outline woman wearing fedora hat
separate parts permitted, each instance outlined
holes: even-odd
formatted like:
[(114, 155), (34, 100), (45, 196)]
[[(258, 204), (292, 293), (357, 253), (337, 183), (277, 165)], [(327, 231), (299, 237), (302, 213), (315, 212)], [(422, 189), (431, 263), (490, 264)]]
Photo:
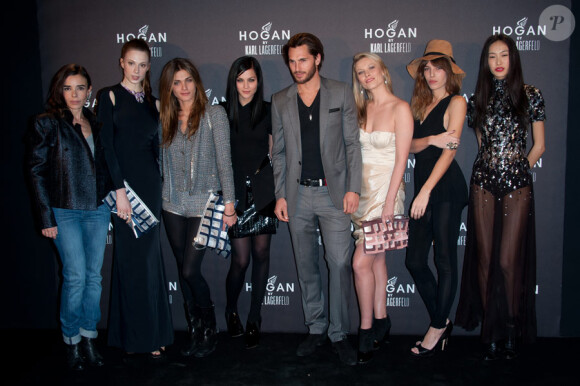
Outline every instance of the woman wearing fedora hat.
[[(425, 304), (431, 320), (426, 335), (411, 350), (411, 354), (419, 357), (432, 355), (439, 346), (443, 351), (454, 326), (448, 318), (455, 296), (457, 284), (457, 245), (462, 211), (467, 202), (467, 188), (463, 174), (454, 158), (461, 134), (466, 112), (466, 100), (458, 95), (465, 72), (454, 62), (451, 44), (444, 40), (430, 40), (427, 45), (423, 56), (412, 61), (406, 68), (415, 81), (411, 107), (415, 121), (411, 152), (415, 153), (414, 186), (414, 197), (410, 208), (409, 244), (405, 263), (413, 278)], [(437, 280), (428, 265), (428, 255), (432, 243), (434, 250), (434, 260), (437, 271)]]
[[(504, 357), (510, 359), (516, 356), (516, 340), (520, 339), (525, 343), (532, 342), (536, 336), (535, 299), (536, 267), (534, 199), (530, 170), (545, 150), (544, 131), (545, 110), (542, 94), (537, 88), (524, 84), (518, 51), (513, 39), (501, 34), (489, 37), (485, 43), (481, 54), (479, 72), (475, 92), (468, 103), (468, 125), (475, 128), (479, 149), (473, 168), (470, 186), (467, 241), (463, 270), (463, 278), (456, 320), (457, 324), (471, 331), (482, 321), (481, 338), (487, 348), (484, 359), (490, 360)], [(533, 145), (526, 155), (527, 132), (531, 128)]]

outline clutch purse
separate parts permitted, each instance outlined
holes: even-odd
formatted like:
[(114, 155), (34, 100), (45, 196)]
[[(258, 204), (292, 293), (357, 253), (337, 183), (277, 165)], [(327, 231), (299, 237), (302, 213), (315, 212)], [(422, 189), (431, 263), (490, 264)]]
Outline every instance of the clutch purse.
[(371, 254), (380, 253), (386, 251), (402, 249), (408, 246), (408, 231), (409, 217), (402, 215), (395, 215), (393, 221), (385, 224), (381, 218), (366, 221), (362, 221), (361, 226), (363, 230), (364, 238), (364, 253)]
[[(124, 182), (126, 193), (132, 208), (132, 220), (130, 224), (127, 224), (131, 227), (136, 238), (138, 238), (149, 231), (159, 223), (159, 221), (156, 217), (146, 205), (129, 185), (125, 180)], [(116, 200), (116, 191), (112, 190), (102, 201), (108, 206), (112, 213), (117, 213)]]
[(225, 207), (223, 196), (211, 191), (203, 213), (197, 234), (194, 238), (193, 243), (195, 247), (202, 249), (206, 247), (212, 249), (219, 255), (228, 258), (231, 253), (231, 244), (228, 235), (228, 229), (227, 225), (223, 230), (223, 219)]

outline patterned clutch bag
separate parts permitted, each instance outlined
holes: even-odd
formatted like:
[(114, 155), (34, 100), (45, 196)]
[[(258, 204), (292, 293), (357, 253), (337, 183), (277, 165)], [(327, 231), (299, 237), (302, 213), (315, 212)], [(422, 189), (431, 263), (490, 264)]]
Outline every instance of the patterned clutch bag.
[(371, 220), (362, 222), (361, 226), (363, 230), (364, 238), (364, 252), (367, 254), (373, 254), (391, 250), (402, 249), (408, 246), (408, 231), (409, 217), (402, 215), (395, 215), (393, 222), (383, 223), (381, 218)]
[[(151, 230), (151, 229), (160, 222), (134, 191), (125, 180), (124, 182), (126, 193), (132, 208), (132, 221), (129, 225), (132, 229), (135, 236), (137, 238)], [(112, 190), (102, 201), (108, 206), (112, 213), (117, 213), (116, 200), (116, 191)]]
[(231, 253), (231, 244), (228, 235), (228, 227), (222, 230), (225, 205), (222, 195), (211, 192), (206, 205), (197, 234), (192, 243), (197, 247), (214, 249), (215, 252), (225, 258), (229, 257)]

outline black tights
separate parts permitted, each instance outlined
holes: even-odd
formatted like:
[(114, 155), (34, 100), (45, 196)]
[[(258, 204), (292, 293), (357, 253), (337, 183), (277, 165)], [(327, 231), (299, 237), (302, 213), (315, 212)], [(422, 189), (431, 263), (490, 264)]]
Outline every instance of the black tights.
[(177, 263), (180, 283), (184, 299), (191, 312), (194, 305), (204, 308), (212, 306), (209, 287), (202, 274), (201, 266), (206, 249), (197, 249), (193, 244), (193, 240), (197, 233), (201, 218), (199, 217), (192, 217), (188, 218), (165, 211), (162, 213), (168, 239)]
[[(415, 282), (418, 290), (425, 304), (431, 319), (431, 327), (439, 329), (444, 328), (455, 297), (458, 279), (457, 264), (457, 243), (463, 205), (444, 202), (429, 205), (423, 217), (417, 220), (411, 219), (409, 225), (409, 240), (406, 259), (405, 263)], [(432, 241), (434, 248), (434, 261), (437, 272), (437, 281), (428, 265), (428, 256)]]
[(226, 311), (231, 312), (237, 312), (237, 304), (239, 296), (244, 284), (246, 271), (249, 265), (251, 253), (252, 259), (252, 275), (251, 279), (252, 285), (250, 311), (248, 317), (248, 321), (256, 323), (260, 322), (260, 316), (261, 304), (265, 293), (269, 270), (270, 254), (270, 248), (271, 234), (262, 235), (231, 239), (232, 246), (231, 265), (226, 280), (226, 286), (227, 300)]

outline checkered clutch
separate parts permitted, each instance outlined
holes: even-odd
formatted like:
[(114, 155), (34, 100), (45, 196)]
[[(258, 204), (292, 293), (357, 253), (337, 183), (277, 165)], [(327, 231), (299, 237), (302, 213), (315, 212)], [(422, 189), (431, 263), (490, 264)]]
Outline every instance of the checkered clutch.
[[(159, 221), (156, 217), (129, 185), (126, 181), (124, 181), (126, 193), (132, 208), (132, 222), (128, 225), (131, 227), (136, 238), (138, 238), (149, 231), (159, 223)], [(116, 191), (112, 190), (102, 201), (108, 206), (112, 213), (117, 213), (116, 200)]]
[(408, 246), (408, 231), (409, 217), (402, 215), (395, 215), (393, 221), (386, 224), (382, 222), (381, 218), (371, 220), (362, 222), (361, 226), (363, 230), (364, 238), (364, 251), (367, 255), (391, 250), (402, 249)]
[(201, 248), (208, 248), (212, 249), (218, 254), (226, 258), (230, 257), (231, 251), (231, 244), (228, 235), (228, 227), (222, 230), (225, 205), (222, 195), (210, 192), (197, 234), (193, 241), (194, 246)]

